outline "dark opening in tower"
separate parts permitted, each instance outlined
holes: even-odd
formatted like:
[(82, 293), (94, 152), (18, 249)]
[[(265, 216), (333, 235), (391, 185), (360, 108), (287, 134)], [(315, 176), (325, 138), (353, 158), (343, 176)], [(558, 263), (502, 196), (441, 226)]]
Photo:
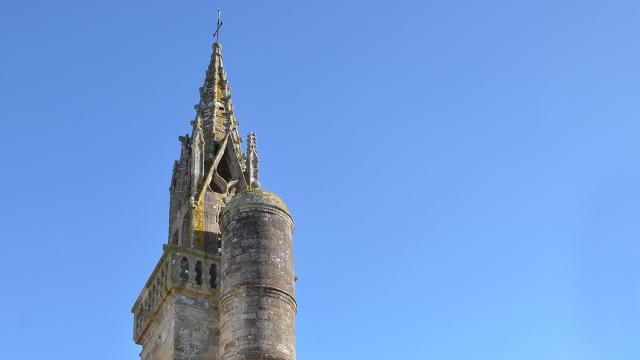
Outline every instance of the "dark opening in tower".
[[(223, 155), (215, 170), (219, 177), (223, 179), (224, 183), (214, 180), (211, 184), (211, 189), (215, 192), (223, 194), (226, 194), (228, 189), (226, 187), (228, 183), (232, 181), (232, 174), (227, 157), (229, 156), (227, 154), (223, 154)], [(224, 149), (220, 149), (220, 151), (224, 151)]]
[(231, 181), (231, 172), (227, 159), (227, 155), (225, 154), (218, 165), (217, 171), (220, 176), (227, 182)]

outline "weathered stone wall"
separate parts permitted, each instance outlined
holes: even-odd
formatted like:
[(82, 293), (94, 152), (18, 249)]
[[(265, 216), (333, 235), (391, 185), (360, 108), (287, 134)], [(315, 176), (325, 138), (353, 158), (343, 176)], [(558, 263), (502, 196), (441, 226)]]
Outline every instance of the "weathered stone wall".
[(218, 322), (219, 318), (216, 303), (177, 293), (171, 293), (163, 304), (157, 318), (157, 322), (152, 323), (144, 342), (144, 346), (141, 355), (141, 360), (212, 360), (218, 358)]
[(165, 248), (164, 253), (132, 310), (135, 316), (134, 327), (134, 341), (144, 346), (140, 355), (142, 360), (218, 360), (219, 316), (218, 306), (220, 257), (203, 251), (170, 245)]
[(172, 360), (208, 360), (217, 359), (218, 349), (218, 313), (216, 304), (205, 300), (185, 295), (176, 295), (174, 298), (175, 307), (174, 318), (174, 344)]
[[(222, 228), (221, 294), (220, 301), (221, 331), (220, 342), (221, 360), (242, 359), (274, 359), (291, 360), (295, 359), (294, 319), (296, 310), (294, 289), (292, 227), (293, 223), (288, 213), (281, 209), (272, 205), (260, 203), (250, 203), (233, 200), (223, 212), (221, 224)], [(240, 198), (247, 193), (239, 193)]]
[(171, 315), (176, 313), (172, 302), (168, 302), (163, 307), (158, 317), (158, 323), (152, 324), (155, 325), (151, 328), (140, 356), (142, 360), (171, 360), (173, 352), (175, 335), (174, 332), (174, 317)]

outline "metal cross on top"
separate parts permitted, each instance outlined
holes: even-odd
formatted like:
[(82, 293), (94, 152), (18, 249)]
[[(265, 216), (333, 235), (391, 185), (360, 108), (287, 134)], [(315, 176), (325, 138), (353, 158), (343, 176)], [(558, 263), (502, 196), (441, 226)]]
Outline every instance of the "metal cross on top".
[(220, 43), (219, 42), (219, 36), (221, 27), (223, 23), (222, 24), (221, 17), (221, 9), (217, 9), (217, 17), (216, 30), (213, 35), (216, 39), (216, 42)]

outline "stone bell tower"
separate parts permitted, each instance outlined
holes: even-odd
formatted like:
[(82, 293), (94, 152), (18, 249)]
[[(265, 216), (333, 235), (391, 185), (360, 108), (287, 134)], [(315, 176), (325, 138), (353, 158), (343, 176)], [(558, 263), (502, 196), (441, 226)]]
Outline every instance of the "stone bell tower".
[(294, 295), (293, 246), (292, 240), (293, 220), (286, 205), (274, 194), (260, 188), (255, 134), (249, 134), (245, 153), (241, 148), (241, 142), (222, 56), (221, 45), (216, 40), (205, 77), (190, 134), (178, 137), (181, 144), (180, 159), (174, 163), (170, 191), (169, 228), (167, 244), (163, 246), (163, 253), (132, 309), (134, 316), (134, 341), (142, 346), (141, 360), (203, 360), (264, 359), (295, 360), (294, 319), (297, 307)]

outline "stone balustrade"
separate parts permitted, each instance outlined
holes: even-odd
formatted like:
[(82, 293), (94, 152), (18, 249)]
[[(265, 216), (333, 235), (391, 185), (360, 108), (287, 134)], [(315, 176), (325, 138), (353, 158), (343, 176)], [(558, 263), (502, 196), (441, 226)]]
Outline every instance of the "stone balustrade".
[(170, 292), (203, 293), (212, 297), (218, 297), (220, 262), (219, 255), (175, 245), (168, 245), (141, 293), (138, 298), (132, 310), (134, 314), (134, 340), (141, 345), (146, 328), (157, 316), (161, 309), (161, 305)]

